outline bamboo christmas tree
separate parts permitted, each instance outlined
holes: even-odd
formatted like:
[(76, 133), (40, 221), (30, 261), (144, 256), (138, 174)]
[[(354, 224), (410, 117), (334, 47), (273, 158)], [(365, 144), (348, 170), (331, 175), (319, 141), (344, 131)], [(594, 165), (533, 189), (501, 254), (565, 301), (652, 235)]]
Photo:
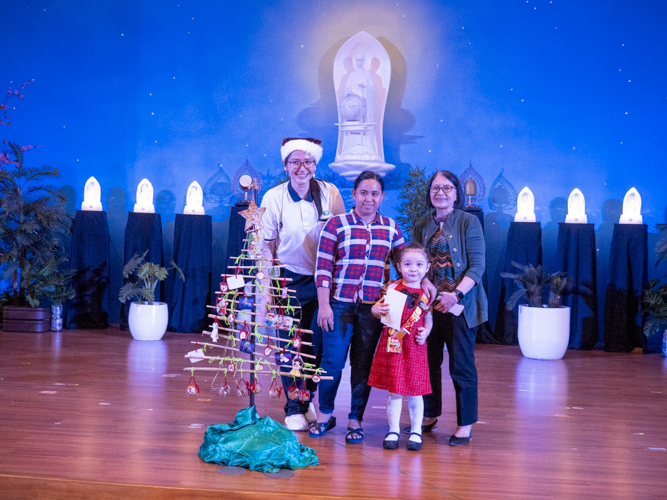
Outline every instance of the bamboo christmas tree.
[[(311, 346), (313, 331), (300, 327), (300, 306), (289, 286), (291, 279), (279, 276), (282, 265), (263, 256), (261, 233), (263, 208), (258, 207), (253, 199), (248, 209), (240, 213), (246, 220), (244, 245), (240, 256), (229, 256), (233, 261), (228, 273), (222, 275), (220, 289), (216, 294), (216, 304), (208, 307), (214, 311), (207, 316), (212, 319), (211, 329), (203, 331), (203, 335), (210, 337), (210, 342), (192, 341), (199, 348), (185, 355), (193, 361), (207, 361), (211, 366), (183, 368), (192, 372), (187, 389), (188, 394), (197, 394), (199, 389), (194, 376), (195, 371), (217, 372), (211, 386), (224, 397), (232, 392), (230, 377), (238, 396), (250, 395), (250, 405), (254, 403), (254, 394), (261, 392), (262, 386), (257, 376), (270, 376), (269, 395), (274, 398), (280, 397), (282, 389), (277, 380), (278, 375), (293, 377), (293, 383), (287, 390), (289, 398), (304, 401), (310, 400), (310, 392), (304, 388), (299, 389), (298, 379), (311, 379), (316, 383), (323, 379), (329, 379), (320, 368), (315, 367), (316, 356), (300, 352), (303, 345)], [(257, 306), (262, 298), (266, 299), (266, 314), (257, 312)], [(220, 373), (225, 377), (218, 387), (213, 385)], [(288, 332), (282, 339), (279, 331)]]

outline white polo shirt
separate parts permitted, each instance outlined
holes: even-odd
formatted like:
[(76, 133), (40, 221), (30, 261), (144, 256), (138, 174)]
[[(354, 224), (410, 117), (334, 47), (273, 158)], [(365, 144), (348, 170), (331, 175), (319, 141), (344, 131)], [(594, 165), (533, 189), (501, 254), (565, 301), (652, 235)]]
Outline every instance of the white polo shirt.
[(266, 242), (276, 240), (277, 256), (281, 264), (291, 271), (303, 275), (314, 275), (320, 234), (327, 220), (331, 217), (345, 212), (344, 204), (338, 188), (329, 182), (319, 181), (322, 194), (322, 217), (318, 220), (317, 209), (312, 199), (310, 192), (302, 200), (288, 181), (266, 192), (261, 202), (261, 206), (266, 208), (262, 220), (264, 226), (262, 234)]

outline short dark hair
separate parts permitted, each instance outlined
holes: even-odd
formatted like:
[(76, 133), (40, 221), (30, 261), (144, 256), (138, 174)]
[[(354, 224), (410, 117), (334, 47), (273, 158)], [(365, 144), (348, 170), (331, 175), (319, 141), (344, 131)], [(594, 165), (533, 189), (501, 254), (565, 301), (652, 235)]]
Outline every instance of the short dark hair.
[(355, 179), (354, 186), (355, 191), (361, 182), (365, 180), (375, 180), (380, 184), (382, 192), (384, 192), (384, 182), (381, 176), (375, 172), (369, 171), (364, 171), (359, 174), (359, 176)]
[(428, 181), (426, 192), (426, 203), (429, 208), (434, 208), (432, 202), (431, 203), (430, 191), (436, 176), (441, 175), (448, 179), (455, 187), (457, 195), (457, 199), (454, 205), (455, 210), (463, 207), (464, 203), (464, 193), (460, 182), (456, 175), (447, 170), (441, 170), (435, 172)]

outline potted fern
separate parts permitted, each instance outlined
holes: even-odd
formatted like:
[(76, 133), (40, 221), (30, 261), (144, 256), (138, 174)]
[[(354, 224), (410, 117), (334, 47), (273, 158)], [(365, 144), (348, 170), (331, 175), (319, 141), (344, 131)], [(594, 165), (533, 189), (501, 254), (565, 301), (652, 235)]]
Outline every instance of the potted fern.
[(150, 262), (145, 262), (147, 251), (141, 256), (135, 254), (123, 268), (123, 278), (128, 279), (134, 279), (121, 287), (119, 294), (119, 300), (124, 303), (128, 300), (138, 299), (131, 303), (128, 318), (129, 329), (133, 337), (138, 340), (160, 340), (166, 331), (169, 317), (167, 303), (155, 302), (156, 289), (159, 283), (166, 279), (170, 269), (176, 270), (180, 278), (185, 281), (183, 271), (172, 261), (169, 268)]
[[(667, 358), (667, 284), (660, 285), (660, 280), (656, 280), (649, 281), (644, 291), (642, 299), (643, 311), (647, 317), (643, 329), (643, 333), (648, 337), (657, 334), (662, 335), (662, 356)], [(663, 260), (667, 259), (667, 234), (657, 243), (655, 249), (657, 256), (656, 266), (660, 264)], [(657, 227), (662, 233), (667, 233), (667, 224), (658, 224)]]
[(10, 143), (10, 154), (0, 153), (0, 163), (3, 167), (0, 171), (0, 266), (3, 278), (12, 282), (12, 287), (0, 296), (0, 304), (3, 308), (3, 331), (41, 332), (50, 330), (50, 309), (39, 307), (44, 285), (43, 271), (48, 261), (63, 253), (65, 239), (69, 234), (72, 220), (66, 210), (66, 197), (63, 191), (55, 186), (41, 182), (59, 177), (59, 170), (48, 166), (24, 167), (24, 152), (33, 148)]
[[(526, 297), (528, 304), (519, 304), (518, 319), (518, 339), (521, 350), (524, 356), (529, 358), (550, 360), (562, 358), (567, 349), (570, 333), (570, 308), (561, 304), (561, 295), (568, 285), (568, 280), (564, 272), (545, 274), (541, 265), (536, 266), (519, 264), (512, 261), (512, 265), (521, 271), (520, 273), (500, 273), (503, 278), (513, 279), (518, 286), (517, 290), (511, 295), (506, 304), (507, 310), (512, 310), (520, 299)], [(544, 305), (542, 299), (545, 290), (549, 291), (548, 303)]]

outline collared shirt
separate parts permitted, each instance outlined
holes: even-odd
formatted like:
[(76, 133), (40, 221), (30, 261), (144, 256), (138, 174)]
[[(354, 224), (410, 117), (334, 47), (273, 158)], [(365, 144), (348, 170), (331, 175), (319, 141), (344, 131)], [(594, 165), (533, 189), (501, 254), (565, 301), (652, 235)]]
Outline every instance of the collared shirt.
[(327, 223), (322, 231), (318, 248), (315, 281), (316, 287), (331, 288), (333, 298), (343, 302), (374, 302), (378, 300), (383, 283), (389, 279), (390, 267), (390, 259), (396, 251), (404, 247), (405, 242), (400, 229), (394, 220), (377, 213), (375, 219), (368, 224), (355, 213), (353, 208), (350, 212), (334, 217)]
[(267, 242), (276, 240), (276, 255), (281, 264), (291, 271), (299, 274), (312, 276), (315, 272), (316, 255), (320, 232), (325, 223), (331, 216), (340, 214), (345, 212), (344, 204), (338, 188), (332, 184), (324, 181), (319, 181), (322, 195), (322, 217), (318, 218), (317, 209), (310, 192), (302, 199), (291, 186), (291, 182), (288, 181), (267, 191), (261, 201), (261, 206), (266, 208), (262, 218), (263, 227), (262, 235)]

